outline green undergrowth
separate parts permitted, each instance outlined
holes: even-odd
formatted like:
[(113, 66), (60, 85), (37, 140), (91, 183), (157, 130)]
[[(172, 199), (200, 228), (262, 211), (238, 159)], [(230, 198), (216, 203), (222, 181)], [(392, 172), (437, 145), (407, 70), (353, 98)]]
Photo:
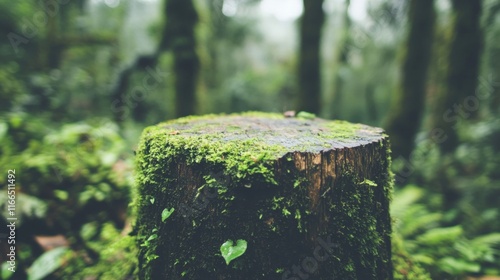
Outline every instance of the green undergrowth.
[[(395, 267), (395, 279), (466, 279), (471, 276), (492, 275), (499, 275), (498, 262), (500, 258), (500, 233), (491, 233), (471, 238), (464, 231), (464, 225), (450, 225), (446, 223), (446, 213), (430, 211), (429, 202), (425, 205), (423, 200), (434, 201), (441, 199), (440, 195), (430, 193), (419, 187), (412, 185), (408, 185), (395, 193), (394, 201), (391, 206), (391, 215), (395, 221), (393, 238), (393, 260)], [(424, 269), (429, 272), (424, 274)]]
[[(17, 270), (9, 279), (60, 279), (85, 279), (68, 274), (58, 278), (52, 275), (60, 275), (61, 271), (73, 269), (74, 273), (82, 273), (82, 269), (91, 267), (104, 258), (101, 254), (103, 248), (108, 249), (114, 244), (110, 234), (122, 230), (127, 220), (127, 206), (132, 195), (130, 186), (133, 181), (131, 174), (131, 155), (117, 125), (105, 119), (97, 119), (76, 123), (55, 124), (44, 119), (20, 112), (0, 115), (0, 165), (15, 171), (16, 201), (16, 231), (23, 234), (16, 241), (16, 254)], [(0, 207), (5, 208), (8, 201), (6, 192), (0, 192)], [(85, 263), (74, 270), (70, 265), (82, 262), (86, 259)], [(113, 238), (122, 239), (120, 234), (112, 234)], [(61, 247), (47, 251), (52, 245)], [(68, 254), (60, 254), (66, 247)], [(107, 240), (99, 240), (107, 236)], [(48, 261), (51, 265), (43, 265)]]
[(98, 261), (94, 263), (90, 263), (80, 251), (72, 251), (68, 259), (68, 263), (58, 275), (62, 279), (101, 279), (105, 280), (126, 279), (135, 279), (135, 271), (137, 267), (137, 250), (135, 236), (124, 235), (120, 232), (111, 224), (105, 224), (99, 237), (87, 244), (94, 250), (99, 252), (100, 256)]

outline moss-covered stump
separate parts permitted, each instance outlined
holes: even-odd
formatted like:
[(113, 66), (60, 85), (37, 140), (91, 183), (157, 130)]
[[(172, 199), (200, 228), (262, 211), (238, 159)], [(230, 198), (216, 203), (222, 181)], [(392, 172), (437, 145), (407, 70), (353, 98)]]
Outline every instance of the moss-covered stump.
[(137, 180), (139, 188), (138, 215), (136, 227), (140, 249), (140, 279), (187, 279), (191, 280), (246, 279), (258, 280), (267, 279), (361, 279), (392, 279), (389, 203), (391, 190), (390, 159), (387, 136), (378, 128), (338, 121), (330, 121), (314, 118), (286, 118), (278, 114), (248, 113), (239, 115), (190, 117), (178, 119), (145, 129), (137, 153)]

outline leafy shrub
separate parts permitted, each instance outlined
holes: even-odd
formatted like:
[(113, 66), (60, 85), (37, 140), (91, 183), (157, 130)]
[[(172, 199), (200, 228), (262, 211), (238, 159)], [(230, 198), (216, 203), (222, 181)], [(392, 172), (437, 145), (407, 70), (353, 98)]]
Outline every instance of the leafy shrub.
[(412, 176), (403, 178), (424, 187), (431, 193), (441, 193), (445, 196), (434, 202), (430, 201), (424, 204), (430, 205), (432, 210), (449, 210), (444, 218), (449, 224), (463, 224), (463, 229), (468, 236), (473, 236), (496, 232), (500, 232), (500, 212), (497, 199), (500, 195), (500, 160), (500, 148), (498, 144), (500, 139), (500, 119), (490, 119), (470, 124), (459, 124), (457, 128), (462, 140), (460, 145), (454, 153), (446, 155), (441, 154), (436, 144), (429, 139), (419, 141), (410, 158), (406, 161), (395, 160), (393, 166), (398, 174), (408, 174)]
[(137, 267), (137, 251), (135, 238), (131, 236), (125, 235), (117, 230), (112, 224), (108, 223), (104, 225), (99, 237), (95, 240), (89, 242), (89, 246), (95, 250), (100, 252), (100, 257), (98, 262), (90, 265), (84, 261), (79, 252), (73, 252), (68, 264), (56, 275), (61, 279), (87, 279), (87, 278), (108, 280), (123, 279), (132, 279)]
[[(500, 260), (500, 233), (494, 233), (475, 237), (471, 239), (466, 237), (462, 225), (457, 225), (449, 227), (442, 227), (445, 215), (431, 212), (427, 206), (419, 202), (427, 195), (424, 189), (409, 185), (396, 193), (391, 208), (391, 215), (395, 220), (393, 241), (396, 249), (408, 253), (411, 257), (411, 262), (419, 265), (429, 271), (433, 279), (465, 279), (467, 275), (500, 274), (500, 269), (494, 265)], [(425, 197), (429, 199), (436, 199), (437, 195)], [(395, 264), (397, 270), (400, 265), (401, 261)], [(421, 279), (419, 278), (396, 278), (400, 279)]]
[[(124, 141), (118, 133), (118, 128), (112, 123), (97, 120), (93, 122), (69, 124), (56, 128), (51, 127), (41, 120), (19, 113), (7, 115), (0, 119), (0, 165), (16, 171), (18, 231), (24, 233), (19, 238), (19, 260), (24, 267), (30, 266), (44, 251), (34, 240), (34, 236), (63, 234), (73, 252), (91, 263), (99, 258), (101, 247), (93, 247), (89, 245), (93, 242), (102, 242), (102, 231), (108, 223), (117, 230), (125, 227), (127, 216), (127, 208), (130, 198), (131, 172)], [(92, 234), (82, 235), (90, 222), (95, 226)], [(4, 207), (7, 200), (0, 198), (0, 207)], [(107, 244), (112, 243), (106, 239)]]

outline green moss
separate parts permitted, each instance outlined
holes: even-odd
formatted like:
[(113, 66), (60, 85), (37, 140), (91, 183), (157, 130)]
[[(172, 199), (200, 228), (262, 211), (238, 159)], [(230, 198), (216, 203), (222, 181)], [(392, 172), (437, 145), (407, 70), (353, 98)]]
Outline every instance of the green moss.
[[(356, 133), (365, 126), (342, 121), (309, 120), (287, 119), (278, 114), (254, 112), (226, 116), (222, 115), (191, 116), (178, 119), (147, 128), (143, 133), (139, 151), (144, 150), (146, 144), (151, 147), (148, 152), (148, 157), (159, 159), (167, 159), (182, 156), (187, 158), (188, 163), (198, 163), (205, 162), (225, 165), (225, 173), (239, 180), (243, 180), (249, 176), (258, 175), (265, 181), (271, 183), (276, 183), (272, 173), (269, 169), (271, 162), (292, 151), (311, 152), (317, 152), (327, 147), (333, 147), (343, 140), (356, 141), (361, 137), (356, 137)], [(299, 135), (299, 131), (286, 130), (289, 121), (308, 127), (307, 131), (300, 131), (300, 136), (295, 139), (286, 135)], [(260, 122), (264, 123), (259, 133), (253, 133), (249, 130), (255, 129), (254, 125)], [(251, 122), (244, 122), (239, 126), (240, 117), (250, 118)], [(141, 154), (137, 158), (142, 159)]]
[(377, 187), (377, 184), (371, 180), (367, 179), (365, 179), (360, 183), (363, 185), (374, 187)]
[(296, 117), (298, 118), (307, 119), (313, 119), (317, 116), (315, 114), (302, 111), (298, 113)]
[(302, 232), (303, 231), (302, 220), (302, 216), (299, 209), (296, 209), (295, 214), (295, 218), (297, 222), (297, 230), (298, 228), (299, 232)]

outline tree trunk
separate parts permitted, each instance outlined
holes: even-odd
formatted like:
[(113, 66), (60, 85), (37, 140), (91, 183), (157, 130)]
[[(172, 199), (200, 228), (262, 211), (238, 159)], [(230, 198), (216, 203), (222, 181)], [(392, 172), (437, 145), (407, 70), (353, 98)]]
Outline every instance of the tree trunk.
[(461, 98), (461, 101), (467, 97), (475, 94), (477, 83), (482, 45), (482, 31), (480, 26), (481, 20), (482, 0), (473, 1), (461, 0), (452, 0), (455, 16), (454, 36), (451, 47), (450, 53), (448, 81), (448, 90)]
[(484, 50), (485, 54), (484, 59), (486, 71), (490, 75), (482, 78), (483, 82), (482, 86), (485, 87), (489, 98), (481, 101), (483, 102), (490, 103), (489, 108), (490, 115), (496, 116), (500, 116), (500, 66), (498, 62), (500, 58), (500, 46), (498, 43), (498, 39), (500, 36), (500, 30), (495, 27), (497, 17), (500, 12), (500, 1), (497, 0), (489, 5), (486, 13), (484, 16), (485, 20), (483, 25), (484, 33), (484, 44), (485, 48)]
[[(183, 118), (148, 128), (144, 131), (137, 153), (137, 181), (139, 188), (138, 215), (136, 229), (139, 246), (139, 279), (273, 279), (392, 279), (389, 204), (392, 180), (389, 170), (390, 158), (388, 139), (381, 129), (345, 122), (316, 119), (285, 118), (277, 114), (248, 113), (239, 115), (193, 117)], [(226, 242), (242, 247), (246, 240), (246, 250), (227, 263), (220, 248)]]
[(427, 74), (431, 56), (435, 15), (433, 0), (411, 0), (409, 10), (409, 31), (405, 47), (406, 51), (403, 62), (402, 69), (402, 80), (398, 90), (393, 97), (393, 101), (387, 125), (387, 132), (391, 136), (392, 148), (395, 157), (401, 156), (407, 159), (414, 147), (414, 139), (420, 127), (421, 120), (425, 102)]
[(332, 107), (333, 111), (328, 113), (335, 119), (340, 119), (342, 115), (341, 113), (342, 109), (342, 105), (343, 99), (342, 97), (347, 68), (349, 52), (351, 47), (351, 35), (350, 37), (351, 27), (352, 23), (350, 18), (349, 13), (350, 0), (346, 0), (345, 3), (343, 18), (342, 34), (338, 48), (337, 55), (337, 67), (334, 80), (333, 103)]
[(198, 16), (191, 0), (166, 0), (164, 14), (166, 20), (163, 33), (157, 48), (154, 53), (137, 57), (134, 63), (124, 68), (118, 73), (116, 81), (111, 91), (112, 109), (115, 119), (118, 123), (122, 123), (131, 113), (135, 120), (145, 119), (147, 115), (143, 104), (139, 103), (136, 107), (130, 108), (120, 103), (120, 100), (125, 100), (127, 91), (130, 85), (129, 80), (135, 71), (145, 71), (147, 67), (153, 68), (157, 66), (160, 55), (166, 51), (172, 50), (174, 59), (173, 66), (173, 71), (175, 87), (176, 116), (185, 116), (195, 114), (197, 80), (200, 62), (196, 50), (196, 38), (194, 31), (196, 25), (198, 21)]
[(198, 21), (198, 16), (192, 0), (167, 0), (165, 8), (166, 22), (166, 33), (161, 45), (167, 45), (172, 50), (174, 59), (173, 66), (175, 78), (174, 79), (175, 86), (176, 114), (179, 117), (195, 114), (197, 80), (199, 68), (199, 59), (196, 50), (196, 46), (195, 27)]
[(441, 152), (445, 153), (449, 153), (453, 152), (459, 143), (456, 127), (457, 123), (474, 117), (477, 113), (474, 103), (470, 103), (475, 97), (475, 92), (477, 85), (482, 39), (480, 23), (482, 5), (480, 0), (475, 1), (463, 0), (453, 0), (454, 18), (453, 35), (451, 43), (445, 85), (445, 89), (438, 98), (433, 114), (433, 127), (437, 133), (441, 136), (442, 141), (438, 141)]
[(299, 85), (298, 110), (319, 114), (321, 107), (321, 91), (320, 50), (321, 32), (324, 21), (324, 13), (322, 8), (323, 0), (303, 0), (304, 10), (301, 20), (300, 27), (300, 42), (298, 80)]

